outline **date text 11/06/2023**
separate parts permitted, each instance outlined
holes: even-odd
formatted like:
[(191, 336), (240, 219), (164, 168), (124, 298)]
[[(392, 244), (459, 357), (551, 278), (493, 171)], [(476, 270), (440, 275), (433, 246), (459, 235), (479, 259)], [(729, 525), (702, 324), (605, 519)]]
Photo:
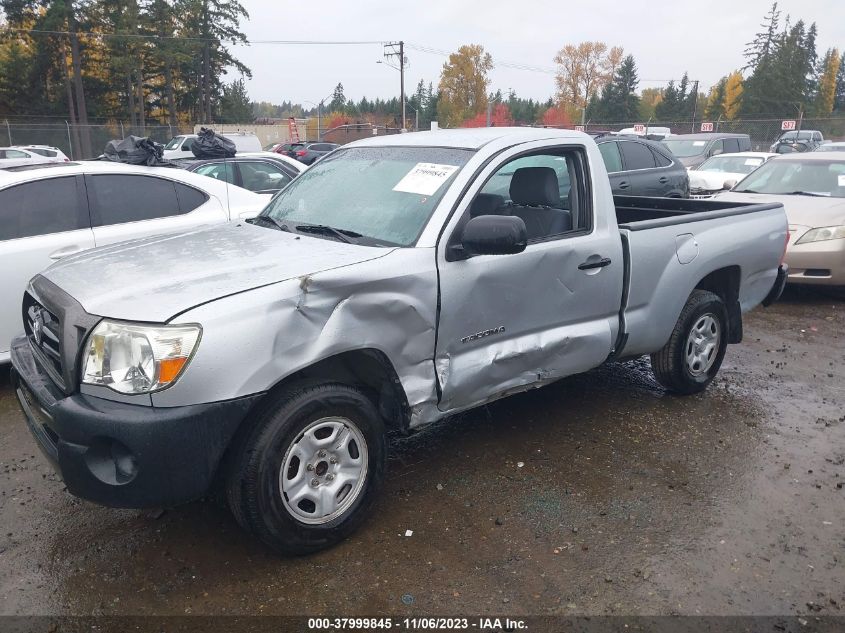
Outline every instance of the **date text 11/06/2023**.
[(403, 618), (375, 617), (369, 618), (362, 617), (358, 618), (309, 618), (307, 625), (309, 631), (330, 630), (357, 630), (362, 631), (394, 629), (400, 631), (435, 630), (475, 630), (487, 633), (497, 633), (501, 631), (509, 631), (524, 630), (528, 628), (525, 620), (496, 617), (480, 617), (476, 618), (456, 617), (423, 617)]

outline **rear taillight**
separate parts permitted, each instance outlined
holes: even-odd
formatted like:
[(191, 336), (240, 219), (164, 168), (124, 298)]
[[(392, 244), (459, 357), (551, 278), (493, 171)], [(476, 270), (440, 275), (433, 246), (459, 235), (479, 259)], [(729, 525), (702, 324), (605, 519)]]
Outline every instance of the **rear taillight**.
[(304, 150), (299, 150), (294, 154), (297, 156), (304, 156), (306, 153), (306, 151)]

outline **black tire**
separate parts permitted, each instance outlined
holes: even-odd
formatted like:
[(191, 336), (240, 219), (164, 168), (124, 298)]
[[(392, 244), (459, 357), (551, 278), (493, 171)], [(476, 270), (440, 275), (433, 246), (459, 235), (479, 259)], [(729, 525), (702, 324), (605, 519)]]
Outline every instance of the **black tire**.
[[(687, 395), (701, 392), (709, 385), (718, 372), (726, 351), (728, 339), (728, 316), (727, 309), (722, 299), (714, 293), (703, 290), (693, 290), (680, 315), (669, 340), (660, 351), (651, 354), (651, 365), (656, 379), (668, 390), (675, 393)], [(704, 319), (710, 315), (718, 328), (716, 341), (710, 355), (694, 369), (687, 359), (687, 353), (695, 349), (695, 344), (690, 345), (689, 340), (693, 328), (703, 323), (710, 323)]]
[[(274, 396), (265, 405), (234, 449), (226, 480), (226, 491), (229, 507), (240, 525), (275, 551), (285, 555), (304, 555), (332, 546), (350, 535), (368, 515), (371, 506), (382, 486), (387, 452), (385, 427), (372, 402), (358, 388), (332, 383), (288, 389)], [(341, 514), (324, 523), (310, 524), (295, 516), (296, 508), (288, 507), (288, 497), (283, 497), (281, 471), (286, 456), (296, 442), (302, 442), (308, 427), (324, 417), (345, 420), (357, 429), (364, 442), (363, 449), (357, 448), (361, 461), (366, 464), (366, 473), (358, 493)], [(300, 472), (308, 478), (317, 476), (321, 464), (326, 478), (327, 458), (311, 473)], [(306, 465), (299, 462), (297, 471)]]

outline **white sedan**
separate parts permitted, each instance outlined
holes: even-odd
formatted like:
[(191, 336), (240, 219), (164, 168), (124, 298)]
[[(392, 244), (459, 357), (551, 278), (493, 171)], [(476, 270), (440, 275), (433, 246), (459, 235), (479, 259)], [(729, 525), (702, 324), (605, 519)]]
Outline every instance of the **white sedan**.
[[(8, 362), (11, 339), (23, 330), (20, 301), (29, 280), (56, 260), (97, 247), (151, 235), (186, 231), (200, 226), (253, 217), (263, 209), (267, 198), (230, 184), (173, 167), (146, 167), (99, 161), (43, 164), (0, 170), (0, 296), (5, 299), (0, 306), (0, 363)], [(143, 280), (127, 278), (127, 284), (138, 283)]]
[(709, 198), (721, 191), (729, 189), (747, 175), (778, 154), (763, 152), (742, 152), (740, 153), (729, 153), (716, 155), (708, 159), (698, 167), (688, 171), (690, 182), (690, 198)]
[(0, 169), (29, 165), (56, 162), (50, 158), (33, 151), (19, 147), (0, 147)]

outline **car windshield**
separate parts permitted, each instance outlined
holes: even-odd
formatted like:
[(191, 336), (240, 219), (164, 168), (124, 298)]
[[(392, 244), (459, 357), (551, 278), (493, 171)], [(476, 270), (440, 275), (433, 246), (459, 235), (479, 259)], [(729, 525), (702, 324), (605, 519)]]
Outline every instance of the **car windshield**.
[(374, 244), (409, 246), (416, 241), (451, 181), (475, 152), (463, 149), (423, 147), (364, 147), (341, 149), (331, 154), (306, 171), (274, 198), (262, 214), (295, 230), (297, 223), (326, 226), (357, 234)]
[(768, 162), (745, 178), (735, 187), (734, 191), (773, 194), (827, 196), (845, 198), (845, 160), (787, 160), (779, 158)]
[(165, 145), (164, 149), (169, 150), (178, 148), (182, 141), (184, 137), (178, 136), (173, 138)]
[(764, 158), (760, 157), (730, 156), (715, 156), (704, 162), (698, 169), (698, 171), (729, 173), (739, 173), (746, 174), (750, 173), (764, 163)]
[(677, 157), (690, 157), (699, 155), (704, 153), (707, 144), (707, 140), (687, 140), (665, 139), (660, 142)]
[(808, 140), (812, 138), (812, 133), (805, 131), (791, 131), (785, 133), (781, 135), (780, 140)]

